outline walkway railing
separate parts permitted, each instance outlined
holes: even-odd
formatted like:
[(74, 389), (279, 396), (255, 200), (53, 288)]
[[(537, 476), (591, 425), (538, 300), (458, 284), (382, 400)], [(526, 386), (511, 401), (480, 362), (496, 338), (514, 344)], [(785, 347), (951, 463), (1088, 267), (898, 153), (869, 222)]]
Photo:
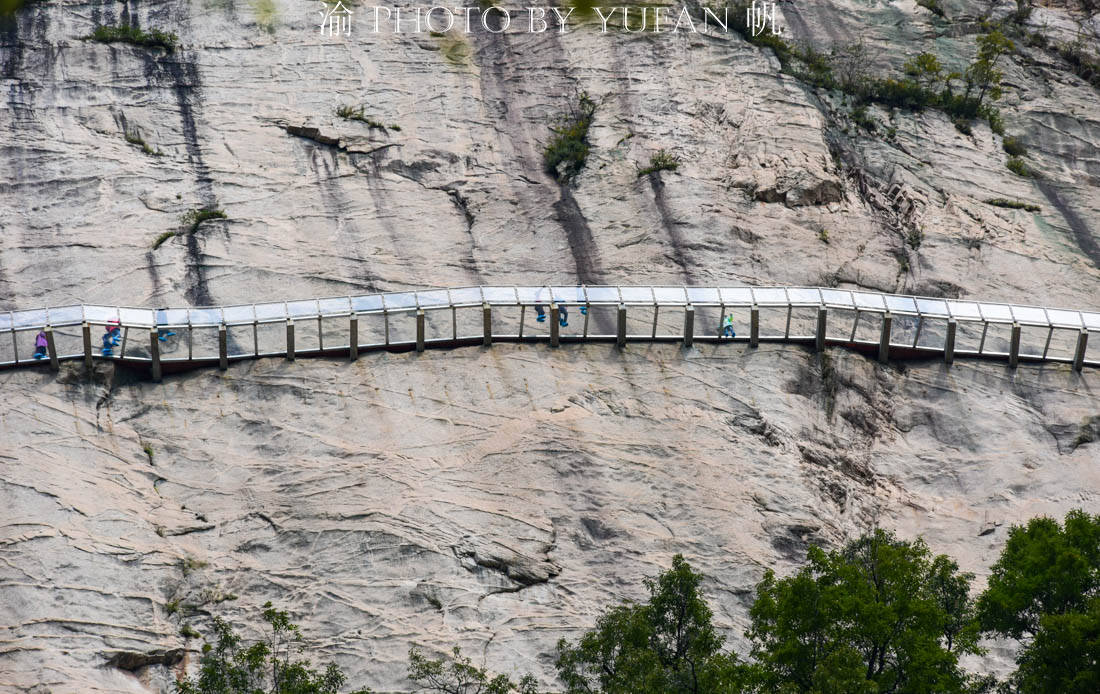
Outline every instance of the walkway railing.
[[(1082, 311), (807, 287), (561, 286), (504, 288), (500, 286), (426, 290), (215, 307), (159, 309), (77, 305), (0, 313), (0, 367), (48, 362), (56, 371), (61, 360), (84, 359), (89, 368), (97, 358), (146, 365), (158, 381), (163, 369), (217, 363), (224, 370), (231, 361), (272, 356), (347, 355), (354, 360), (363, 349), (405, 350), (506, 341), (546, 341), (555, 346), (563, 342), (612, 340), (621, 346), (630, 341), (735, 342), (787, 342), (813, 345), (818, 351), (831, 344), (877, 353), (878, 358), (942, 357), (949, 365), (957, 357), (999, 358), (1015, 368), (1020, 361), (1070, 363), (1078, 371), (1085, 365), (1100, 366), (1100, 347), (1087, 354), (1089, 331), (1100, 331), (1100, 313)], [(736, 337), (722, 336), (722, 319), (731, 314)]]

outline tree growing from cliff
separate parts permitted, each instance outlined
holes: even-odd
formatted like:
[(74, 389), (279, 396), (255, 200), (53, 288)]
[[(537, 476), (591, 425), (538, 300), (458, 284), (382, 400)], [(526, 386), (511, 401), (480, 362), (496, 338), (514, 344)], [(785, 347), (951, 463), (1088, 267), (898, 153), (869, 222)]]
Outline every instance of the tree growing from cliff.
[(660, 692), (670, 694), (720, 694), (746, 691), (749, 672), (733, 653), (722, 650), (724, 640), (711, 624), (712, 612), (699, 592), (702, 576), (694, 572), (681, 555), (675, 555), (671, 569), (644, 582), (651, 597), (643, 604), (628, 601), (608, 610), (598, 618), (595, 628), (585, 634), (575, 643), (559, 640), (556, 667), (567, 694), (632, 694), (638, 692)]
[(463, 656), (460, 649), (456, 646), (449, 657), (442, 657), (434, 659), (425, 656), (421, 650), (414, 646), (409, 652), (408, 677), (415, 683), (428, 692), (441, 694), (538, 694), (537, 683), (532, 675), (524, 675), (517, 684), (505, 675), (493, 675), (487, 670), (474, 665), (468, 657)]
[[(214, 629), (217, 639), (216, 643), (204, 645), (198, 676), (194, 678), (183, 678), (176, 682), (177, 694), (337, 694), (346, 681), (346, 677), (335, 664), (330, 664), (322, 671), (315, 670), (307, 659), (296, 659), (302, 650), (299, 626), (291, 623), (287, 612), (275, 609), (269, 601), (264, 605), (263, 618), (268, 627), (264, 638), (246, 647), (228, 623), (218, 617), (214, 617)], [(361, 689), (351, 694), (370, 694), (369, 690)]]
[(878, 528), (837, 551), (827, 553), (816, 547), (809, 548), (807, 565), (791, 577), (778, 579), (770, 569), (758, 586), (748, 634), (759, 671), (758, 687), (767, 692), (845, 692), (851, 694), (886, 692), (901, 694), (968, 692), (976, 685), (958, 665), (959, 655), (980, 653), (977, 621), (968, 589), (973, 576), (959, 572), (956, 563), (943, 555), (933, 557), (924, 541), (905, 542)]
[(1011, 679), (1012, 687), (1021, 694), (1056, 692), (1063, 694), (1093, 693), (1100, 690), (1100, 515), (1091, 516), (1079, 509), (1067, 514), (1063, 527), (1055, 519), (1044, 517), (1034, 518), (1025, 526), (1014, 526), (998, 560), (993, 567), (988, 586), (979, 599), (978, 610), (983, 628), (992, 633), (1019, 641), (1023, 646), (1017, 657), (1018, 669)]

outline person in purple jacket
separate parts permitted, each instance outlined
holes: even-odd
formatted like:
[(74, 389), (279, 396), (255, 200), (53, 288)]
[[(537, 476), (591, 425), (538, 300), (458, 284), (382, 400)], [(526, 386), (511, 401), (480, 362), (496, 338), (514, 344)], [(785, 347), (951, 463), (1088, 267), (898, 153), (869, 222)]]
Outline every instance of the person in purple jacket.
[(34, 358), (37, 360), (43, 359), (47, 356), (48, 342), (45, 331), (40, 329), (35, 339), (35, 347)]

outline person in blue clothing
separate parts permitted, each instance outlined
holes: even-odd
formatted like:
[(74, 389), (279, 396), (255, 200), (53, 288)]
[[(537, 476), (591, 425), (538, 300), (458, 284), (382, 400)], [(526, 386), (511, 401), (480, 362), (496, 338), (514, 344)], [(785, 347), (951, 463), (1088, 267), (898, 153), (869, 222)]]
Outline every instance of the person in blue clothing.
[(119, 344), (121, 333), (120, 325), (118, 319), (112, 319), (105, 327), (105, 331), (102, 338), (102, 354), (105, 356), (111, 356), (113, 353), (113, 347)]
[(176, 333), (168, 328), (159, 327), (159, 326), (168, 321), (167, 320), (166, 308), (160, 308), (156, 310), (156, 321), (158, 325), (158, 337), (159, 341), (165, 341), (170, 337), (176, 335)]
[(724, 337), (735, 338), (736, 334), (733, 325), (733, 319), (732, 315), (726, 315), (723, 320), (721, 336)]

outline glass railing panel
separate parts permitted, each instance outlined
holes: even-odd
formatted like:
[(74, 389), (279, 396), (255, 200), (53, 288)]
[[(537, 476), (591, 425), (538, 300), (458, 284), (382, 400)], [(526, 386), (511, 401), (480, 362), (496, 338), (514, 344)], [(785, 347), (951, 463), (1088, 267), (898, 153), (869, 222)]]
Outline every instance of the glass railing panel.
[(518, 303), (518, 298), (514, 287), (482, 287), (485, 301), (491, 304), (514, 304)]
[(428, 290), (426, 291), (420, 291), (416, 293), (420, 306), (424, 308), (431, 307), (450, 306), (450, 296), (446, 290)]
[(854, 302), (850, 291), (833, 289), (823, 288), (821, 290), (822, 296), (827, 305), (841, 307), (854, 306)]
[(132, 326), (139, 326), (150, 327), (154, 324), (153, 319), (153, 311), (149, 309), (122, 307), (119, 308), (119, 318), (123, 325)]
[(993, 320), (993, 321), (1012, 322), (1013, 318), (1011, 311), (1007, 305), (999, 304), (993, 304), (981, 303), (979, 306), (983, 318), (988, 321)]
[(684, 287), (654, 287), (653, 289), (658, 303), (681, 304), (687, 303), (687, 296)]
[(47, 314), (45, 309), (33, 309), (29, 310), (16, 311), (12, 313), (12, 324), (15, 328), (44, 327), (47, 322)]
[(913, 298), (904, 296), (890, 295), (885, 295), (884, 299), (888, 309), (892, 312), (913, 313), (917, 313), (917, 305)]
[(650, 304), (654, 303), (654, 297), (652, 291), (649, 287), (620, 287), (620, 291), (623, 302), (629, 304)]
[(383, 301), (386, 308), (392, 310), (397, 310), (413, 308), (417, 306), (415, 293), (410, 292), (406, 293), (383, 294)]
[(471, 306), (475, 305), (480, 306), (483, 302), (481, 290), (479, 287), (468, 287), (464, 288), (456, 288), (450, 290), (450, 294), (451, 302), (457, 306)]
[(882, 294), (853, 291), (853, 298), (857, 306), (862, 309), (868, 309), (885, 310), (885, 305)]
[(286, 306), (284, 302), (273, 302), (271, 303), (254, 304), (254, 309), (257, 321), (285, 321), (287, 314)]
[(1076, 311), (1070, 311), (1058, 309), (1047, 309), (1046, 313), (1053, 324), (1057, 326), (1078, 328), (1082, 327), (1082, 323), (1080, 313)]
[(319, 311), (322, 315), (331, 316), (339, 316), (349, 314), (351, 309), (349, 297), (331, 297), (318, 300)]
[(251, 324), (255, 319), (255, 314), (252, 304), (244, 305), (230, 306), (223, 308), (223, 319), (226, 324), (242, 324), (246, 323)]
[(822, 296), (818, 289), (814, 288), (801, 288), (793, 287), (787, 289), (787, 293), (792, 303), (806, 305), (817, 305), (822, 303)]
[(724, 287), (719, 289), (721, 302), (732, 305), (751, 305), (753, 300), (751, 287)]
[(296, 320), (316, 317), (319, 313), (318, 305), (316, 300), (303, 300), (299, 301), (290, 301), (286, 304), (288, 316)]
[(189, 322), (195, 326), (201, 326), (220, 325), (221, 321), (221, 313), (220, 309), (212, 308), (193, 308), (189, 310)]
[(1010, 306), (1011, 313), (1017, 322), (1045, 326), (1049, 324), (1046, 313), (1042, 308), (1021, 306)]
[(56, 326), (70, 324), (75, 324), (79, 325), (83, 320), (83, 307), (80, 305), (73, 305), (69, 306), (48, 308), (48, 320), (51, 325)]
[(786, 305), (788, 301), (787, 295), (785, 289), (781, 287), (755, 287), (751, 289), (757, 304), (771, 304), (776, 305), (781, 304)]
[(371, 295), (363, 295), (351, 297), (351, 301), (352, 309), (357, 312), (362, 312), (381, 311), (383, 307), (382, 295), (373, 294)]
[(588, 298), (591, 303), (611, 303), (615, 304), (619, 303), (619, 294), (618, 287), (596, 286), (586, 287)]
[(693, 304), (721, 304), (722, 302), (720, 294), (717, 288), (701, 287), (686, 287), (689, 302)]
[(947, 302), (939, 299), (916, 298), (915, 302), (919, 311), (923, 314), (928, 314), (940, 316), (949, 316)]

